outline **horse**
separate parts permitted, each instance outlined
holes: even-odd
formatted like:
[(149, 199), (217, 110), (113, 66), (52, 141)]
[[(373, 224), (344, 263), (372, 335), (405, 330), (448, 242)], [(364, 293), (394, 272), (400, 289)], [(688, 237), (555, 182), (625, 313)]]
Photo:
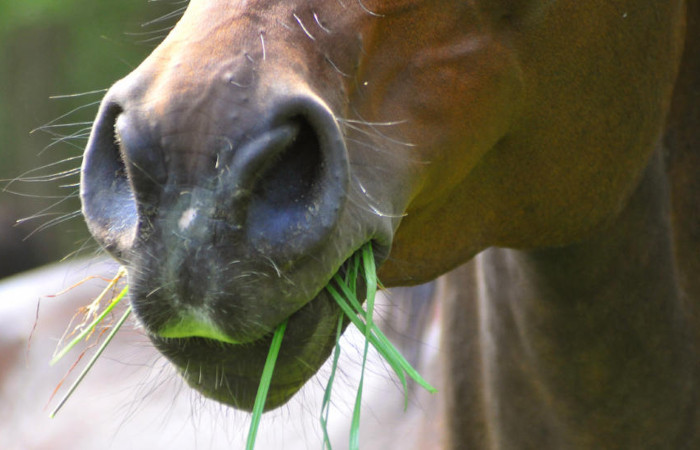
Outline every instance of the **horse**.
[(440, 447), (477, 449), (700, 448), (700, 288), (699, 151), (700, 109), (700, 6), (696, 0), (577, 2), (487, 0), (288, 0), (193, 0), (169, 35), (133, 72), (110, 88), (102, 103), (83, 158), (81, 188), (84, 216), (94, 238), (127, 270), (132, 310), (157, 349), (176, 366), (186, 382), (209, 399), (250, 411), (274, 328), (289, 321), (265, 408), (273, 409), (287, 402), (319, 368), (331, 352), (340, 311), (324, 288), (358, 250), (370, 243), (384, 287), (418, 285), (444, 274), (439, 305), (442, 329), (438, 418), (425, 417), (425, 429)]

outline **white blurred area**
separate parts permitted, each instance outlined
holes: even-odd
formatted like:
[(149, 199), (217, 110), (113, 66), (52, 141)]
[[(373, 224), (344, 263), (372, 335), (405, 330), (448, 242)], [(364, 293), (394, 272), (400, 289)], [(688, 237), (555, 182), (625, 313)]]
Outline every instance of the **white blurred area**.
[[(184, 449), (244, 449), (250, 416), (203, 398), (184, 383), (165, 359), (156, 353), (133, 319), (127, 322), (78, 389), (54, 419), (49, 419), (49, 414), (90, 357), (90, 353), (85, 355), (50, 402), (51, 395), (82, 351), (76, 348), (54, 367), (48, 367), (56, 345), (78, 308), (87, 305), (107, 283), (97, 279), (84, 282), (58, 297), (50, 296), (91, 276), (111, 277), (118, 271), (115, 263), (82, 261), (49, 266), (8, 279), (0, 283), (0, 450)], [(362, 449), (422, 449), (439, 448), (436, 429), (440, 421), (435, 413), (438, 399), (419, 389), (414, 389), (406, 412), (401, 386), (371, 348), (366, 372), (360, 435)], [(328, 362), (290, 403), (262, 417), (256, 449), (322, 449), (322, 433), (319, 422), (323, 392), (330, 371)], [(334, 449), (347, 449), (350, 423), (360, 369), (364, 339), (352, 325), (341, 342), (342, 354), (333, 392), (329, 431)], [(439, 374), (433, 373), (439, 341), (436, 321), (432, 320), (422, 344), (422, 357), (419, 369), (428, 380), (439, 388)], [(377, 317), (386, 317), (390, 309), (387, 303), (398, 304), (401, 298), (378, 297)], [(119, 311), (110, 320), (117, 322)]]

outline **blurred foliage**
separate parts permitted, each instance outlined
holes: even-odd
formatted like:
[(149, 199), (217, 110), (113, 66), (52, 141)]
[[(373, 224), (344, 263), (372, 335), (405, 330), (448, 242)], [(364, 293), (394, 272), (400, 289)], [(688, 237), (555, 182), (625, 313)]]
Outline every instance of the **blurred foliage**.
[[(132, 70), (160, 41), (173, 21), (156, 20), (184, 5), (182, 1), (121, 0), (117, 1), (82, 0), (0, 0), (0, 176), (5, 192), (0, 192), (0, 276), (67, 256), (79, 249), (91, 255), (98, 249), (88, 237), (84, 223), (78, 213), (80, 206), (76, 196), (78, 174), (50, 181), (51, 174), (76, 169), (99, 101), (105, 89)], [(15, 220), (39, 216), (15, 226)], [(84, 95), (75, 95), (92, 91), (100, 92)]]

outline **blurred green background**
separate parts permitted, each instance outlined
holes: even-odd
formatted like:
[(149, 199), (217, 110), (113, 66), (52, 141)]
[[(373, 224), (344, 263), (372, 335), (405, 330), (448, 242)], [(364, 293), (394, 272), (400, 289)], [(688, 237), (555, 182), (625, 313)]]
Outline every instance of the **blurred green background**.
[[(76, 196), (78, 177), (76, 172), (89, 129), (104, 89), (129, 72), (157, 45), (174, 21), (163, 17), (182, 7), (186, 2), (171, 0), (150, 1), (144, 0), (0, 0), (0, 177), (3, 190), (0, 194), (0, 277), (72, 255), (91, 255), (98, 251), (96, 244), (89, 238), (83, 221), (78, 213), (80, 206)], [(68, 171), (68, 175), (57, 179), (52, 174)], [(100, 91), (92, 94), (78, 95), (92, 91)], [(29, 219), (17, 224), (18, 219)]]

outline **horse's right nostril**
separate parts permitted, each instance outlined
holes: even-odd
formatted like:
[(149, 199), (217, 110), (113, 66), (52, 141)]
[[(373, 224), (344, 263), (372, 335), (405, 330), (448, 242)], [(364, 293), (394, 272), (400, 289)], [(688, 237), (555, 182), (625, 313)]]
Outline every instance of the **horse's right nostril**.
[(124, 251), (132, 246), (135, 236), (138, 219), (136, 202), (127, 171), (127, 167), (115, 131), (115, 123), (122, 110), (116, 105), (105, 104), (95, 122), (84, 156), (81, 174), (81, 195), (84, 217), (92, 234), (102, 246), (120, 260)]

